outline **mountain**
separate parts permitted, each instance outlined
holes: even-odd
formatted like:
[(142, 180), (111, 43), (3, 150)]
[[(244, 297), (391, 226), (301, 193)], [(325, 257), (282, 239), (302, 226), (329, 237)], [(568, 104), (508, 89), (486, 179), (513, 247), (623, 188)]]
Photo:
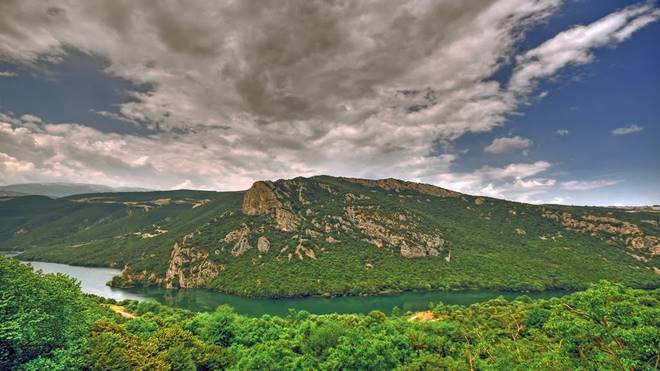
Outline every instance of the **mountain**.
[(55, 198), (63, 197), (80, 194), (97, 193), (126, 192), (140, 192), (149, 191), (149, 189), (130, 187), (112, 187), (96, 184), (72, 183), (25, 183), (21, 184), (16, 184), (0, 186), (0, 196), (5, 196), (14, 197), (28, 195), (40, 195)]
[(495, 289), (520, 290), (577, 289), (604, 278), (637, 287), (659, 287), (660, 213), (653, 209), (534, 205), (467, 195), (434, 186), (392, 179), (374, 180), (321, 176), (286, 180), (256, 182), (248, 191), (234, 192), (177, 191), (77, 195), (54, 199), (34, 195), (0, 201), (0, 249), (24, 251), (19, 258), (120, 268), (123, 272), (111, 282), (116, 286), (138, 286), (157, 285), (173, 288), (205, 287), (228, 293), (249, 296), (287, 297), (291, 296), (383, 294), (408, 290)]
[(4, 190), (0, 189), (0, 197), (19, 197), (28, 195), (27, 193), (23, 193), (19, 192)]

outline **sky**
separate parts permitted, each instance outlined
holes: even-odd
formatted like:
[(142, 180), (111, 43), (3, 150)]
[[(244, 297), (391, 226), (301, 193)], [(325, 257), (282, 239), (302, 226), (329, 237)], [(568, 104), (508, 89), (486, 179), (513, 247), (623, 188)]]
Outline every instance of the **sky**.
[(241, 190), (258, 180), (320, 175), (402, 179), (427, 183), (462, 192), (526, 202), (590, 205), (660, 205), (660, 7), (657, 1), (566, 0), (430, 1), (164, 1), (4, 0), (0, 2), (0, 184), (32, 182), (76, 182), (164, 189)]

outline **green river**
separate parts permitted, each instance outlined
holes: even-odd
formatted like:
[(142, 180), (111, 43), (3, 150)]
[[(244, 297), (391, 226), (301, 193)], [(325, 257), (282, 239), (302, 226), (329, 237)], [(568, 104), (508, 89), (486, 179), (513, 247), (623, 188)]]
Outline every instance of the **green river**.
[[(438, 303), (466, 305), (502, 296), (511, 300), (523, 294), (518, 293), (491, 291), (431, 292), (409, 292), (400, 294), (383, 296), (363, 296), (328, 298), (264, 299), (247, 298), (223, 294), (203, 289), (168, 290), (160, 288), (118, 289), (109, 287), (105, 284), (115, 275), (120, 274), (119, 270), (107, 268), (91, 268), (44, 262), (25, 262), (46, 273), (64, 273), (80, 281), (82, 290), (95, 295), (118, 300), (128, 299), (139, 300), (154, 300), (167, 305), (197, 311), (211, 311), (221, 304), (230, 304), (238, 313), (250, 316), (257, 316), (265, 314), (283, 316), (287, 314), (289, 309), (302, 310), (317, 314), (336, 313), (367, 313), (373, 310), (379, 310), (389, 314), (394, 307), (398, 307), (402, 313), (428, 309), (431, 303)], [(525, 294), (535, 298), (545, 298), (564, 295), (568, 292), (561, 291), (550, 291), (538, 293)]]

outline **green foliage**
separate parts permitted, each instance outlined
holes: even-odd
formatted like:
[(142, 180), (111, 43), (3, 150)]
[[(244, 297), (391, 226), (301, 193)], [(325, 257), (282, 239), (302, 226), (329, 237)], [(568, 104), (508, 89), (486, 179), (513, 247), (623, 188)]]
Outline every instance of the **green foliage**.
[(234, 323), (236, 315), (232, 308), (227, 306), (219, 306), (213, 313), (200, 315), (196, 317), (193, 326), (202, 339), (209, 343), (221, 346), (226, 346), (230, 344), (235, 335)]
[(559, 306), (554, 308), (545, 328), (560, 338), (565, 339), (565, 351), (580, 354), (583, 365), (594, 365), (598, 368), (607, 368), (614, 364), (620, 369), (645, 369), (653, 361), (657, 366), (660, 343), (660, 303), (657, 296), (646, 292), (633, 292), (620, 285), (602, 282), (597, 288), (574, 294)]
[(0, 258), (0, 369), (59, 370), (93, 369), (98, 370), (287, 370), (291, 369), (374, 370), (500, 369), (505, 370), (624, 369), (655, 370), (660, 359), (660, 290), (638, 290), (603, 281), (582, 292), (548, 300), (523, 299), (510, 302), (500, 298), (467, 307), (436, 305), (426, 320), (411, 320), (410, 316), (387, 316), (378, 310), (368, 314), (318, 315), (295, 311), (285, 318), (266, 315), (258, 318), (244, 317), (225, 305), (210, 313), (195, 313), (150, 302), (127, 302), (119, 303), (136, 318), (125, 318), (108, 310), (104, 300), (84, 296), (72, 280), (60, 275), (42, 275), (15, 261)]
[[(50, 368), (66, 368), (66, 365), (79, 365), (81, 353), (87, 345), (85, 340), (89, 325), (100, 314), (89, 306), (89, 299), (80, 292), (79, 285), (72, 279), (64, 275), (43, 275), (33, 272), (31, 267), (0, 257), (0, 369), (12, 369), (22, 365), (28, 368), (38, 369), (46, 365)], [(44, 357), (52, 358), (47, 362)]]

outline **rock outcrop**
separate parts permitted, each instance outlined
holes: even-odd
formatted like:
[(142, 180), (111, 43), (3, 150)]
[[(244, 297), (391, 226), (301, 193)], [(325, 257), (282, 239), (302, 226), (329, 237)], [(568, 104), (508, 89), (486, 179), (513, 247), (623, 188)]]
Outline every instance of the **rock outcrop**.
[(402, 256), (410, 258), (439, 255), (438, 249), (442, 248), (446, 241), (439, 236), (439, 234), (425, 232), (417, 229), (415, 224), (410, 222), (405, 214), (399, 213), (386, 213), (366, 207), (349, 206), (345, 208), (345, 214), (348, 220), (355, 224), (358, 229), (365, 235), (369, 237), (368, 241), (377, 247), (382, 247), (386, 244), (393, 247), (398, 247)]
[(146, 270), (138, 271), (134, 270), (130, 265), (125, 265), (119, 276), (115, 276), (109, 284), (113, 287), (128, 288), (138, 286), (149, 286), (156, 285), (160, 286), (163, 282), (163, 278), (158, 276), (154, 273)]
[(250, 232), (250, 228), (244, 223), (241, 227), (226, 234), (224, 238), (224, 242), (229, 243), (235, 243), (230, 253), (234, 256), (240, 256), (248, 250), (252, 248), (249, 243), (248, 237)]
[(264, 236), (260, 236), (257, 243), (257, 250), (261, 253), (265, 253), (269, 251), (270, 247), (270, 243), (268, 239)]
[(202, 287), (218, 275), (220, 268), (208, 259), (208, 252), (193, 246), (186, 246), (186, 241), (193, 235), (185, 235), (181, 243), (177, 242), (175, 243), (171, 254), (170, 263), (165, 275), (164, 281), (166, 288), (189, 288)]
[(295, 249), (294, 253), (297, 255), (300, 260), (304, 260), (304, 256), (306, 256), (312, 259), (316, 259), (315, 251), (311, 248), (305, 247), (303, 244), (304, 240), (300, 240), (298, 244)]
[(570, 213), (566, 212), (555, 212), (545, 211), (542, 215), (546, 218), (560, 222), (565, 228), (582, 232), (603, 232), (614, 235), (638, 235), (642, 233), (638, 226), (634, 224), (609, 217), (603, 217), (591, 215), (586, 215), (579, 218), (575, 217)]
[(265, 181), (256, 181), (253, 185), (244, 195), (242, 210), (246, 215), (269, 215), (273, 217), (276, 225), (280, 230), (289, 232), (297, 229), (299, 225), (299, 217), (291, 211), (292, 210), (279, 200), (275, 191), (275, 186), (273, 182)]
[(558, 212), (544, 211), (542, 216), (548, 219), (554, 220), (560, 223), (567, 229), (579, 232), (588, 233), (595, 235), (604, 235), (608, 236), (615, 241), (618, 240), (623, 241), (628, 248), (639, 252), (643, 252), (654, 256), (660, 254), (660, 237), (645, 235), (637, 225), (630, 222), (620, 220), (612, 217), (591, 215), (584, 215), (578, 218), (567, 212)]
[(247, 215), (263, 215), (271, 213), (272, 210), (283, 207), (283, 204), (278, 199), (274, 191), (274, 186), (273, 182), (267, 181), (256, 181), (249, 190), (245, 192), (242, 207), (242, 211)]
[(626, 244), (633, 249), (646, 251), (655, 256), (660, 254), (660, 238), (653, 236), (639, 236), (626, 239)]

